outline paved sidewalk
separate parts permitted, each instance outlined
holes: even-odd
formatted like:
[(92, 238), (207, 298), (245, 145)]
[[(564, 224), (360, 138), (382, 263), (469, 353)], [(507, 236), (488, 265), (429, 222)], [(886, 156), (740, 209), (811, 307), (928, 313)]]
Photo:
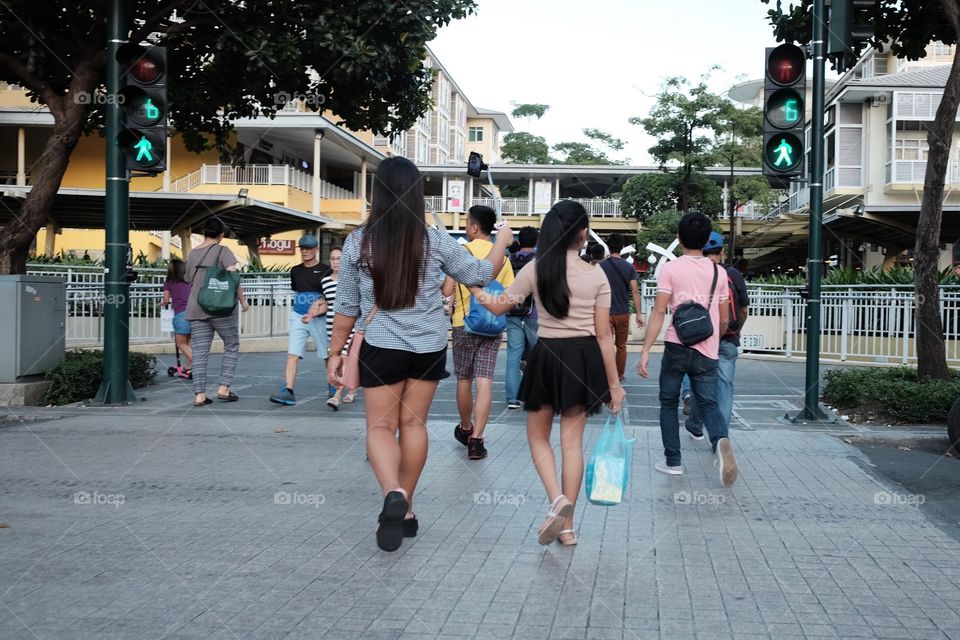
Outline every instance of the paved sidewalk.
[[(628, 375), (627, 428), (637, 439), (628, 501), (609, 509), (580, 502), (576, 519), (582, 542), (575, 548), (539, 546), (535, 534), (548, 506), (527, 449), (522, 412), (507, 412), (498, 396), (488, 437), (489, 459), (472, 463), (452, 437), (454, 381), (443, 382), (431, 418), (431, 451), (415, 503), (421, 533), (392, 555), (377, 550), (373, 534), (380, 505), (378, 486), (364, 458), (362, 404), (329, 412), (317, 363), (307, 359), (296, 408), (273, 406), (265, 399), (278, 385), (282, 354), (244, 355), (237, 402), (193, 410), (188, 389), (165, 378), (142, 394), (147, 401), (123, 408), (74, 407), (32, 412), (30, 418), (57, 418), (0, 425), (0, 521), (10, 526), (0, 530), (0, 638), (411, 638), (625, 638), (960, 638), (960, 544), (929, 522), (914, 496), (871, 475), (860, 452), (821, 430), (786, 427), (775, 419), (795, 406), (803, 383), (803, 364), (740, 361), (734, 438), (742, 477), (732, 489), (721, 488), (708, 445), (684, 440), (685, 476), (671, 479), (652, 470), (662, 453), (655, 411), (656, 385)], [(601, 421), (588, 426), (588, 448), (597, 436)]]

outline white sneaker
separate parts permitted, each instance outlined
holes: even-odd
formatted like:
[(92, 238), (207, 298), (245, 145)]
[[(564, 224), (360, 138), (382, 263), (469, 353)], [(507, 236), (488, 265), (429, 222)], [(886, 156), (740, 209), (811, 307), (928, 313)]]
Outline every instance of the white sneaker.
[(678, 476), (683, 474), (683, 469), (681, 465), (671, 466), (667, 465), (664, 460), (664, 462), (657, 462), (655, 465), (655, 470), (668, 475), (676, 475)]
[(725, 486), (732, 486), (738, 477), (738, 466), (733, 452), (731, 440), (725, 437), (718, 440), (716, 452), (719, 463), (719, 474), (721, 483)]
[(519, 400), (515, 400), (507, 403), (507, 409), (513, 410), (522, 408), (522, 404)]

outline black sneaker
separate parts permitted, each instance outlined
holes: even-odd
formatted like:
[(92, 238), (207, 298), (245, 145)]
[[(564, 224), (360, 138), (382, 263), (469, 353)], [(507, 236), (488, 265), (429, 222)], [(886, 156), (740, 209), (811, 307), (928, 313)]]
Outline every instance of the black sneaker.
[(467, 431), (462, 429), (462, 423), (458, 423), (455, 428), (454, 433), (455, 439), (463, 445), (468, 447), (468, 440), (473, 431), (472, 430), (473, 426), (471, 422), (471, 430)]
[(483, 438), (468, 437), (468, 458), (471, 460), (479, 460), (487, 457), (487, 451), (484, 445)]
[(683, 415), (690, 415), (691, 411), (691, 400), (692, 394), (688, 393), (684, 393), (682, 397), (683, 407)]
[(704, 434), (702, 428), (698, 430), (691, 427), (689, 421), (685, 421), (684, 426), (685, 429), (689, 434), (692, 440), (696, 441), (700, 441), (704, 440)]

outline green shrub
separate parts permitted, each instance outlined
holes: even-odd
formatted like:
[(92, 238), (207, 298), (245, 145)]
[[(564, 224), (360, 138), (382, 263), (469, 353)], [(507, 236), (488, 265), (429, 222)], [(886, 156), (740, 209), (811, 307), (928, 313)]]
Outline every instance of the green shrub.
[(878, 410), (896, 421), (919, 424), (944, 421), (953, 403), (960, 395), (960, 373), (954, 371), (950, 381), (932, 380), (919, 381), (916, 369), (905, 367), (891, 368), (855, 368), (830, 370), (825, 373), (826, 384), (823, 393), (823, 400), (839, 408), (866, 408)]
[[(98, 350), (73, 350), (67, 352), (63, 363), (47, 372), (46, 376), (52, 383), (46, 394), (46, 402), (55, 405), (61, 405), (88, 399), (94, 397), (102, 382), (103, 352)], [(149, 385), (156, 374), (156, 359), (154, 355), (132, 351), (129, 355), (129, 372), (131, 384), (135, 388), (141, 388)]]

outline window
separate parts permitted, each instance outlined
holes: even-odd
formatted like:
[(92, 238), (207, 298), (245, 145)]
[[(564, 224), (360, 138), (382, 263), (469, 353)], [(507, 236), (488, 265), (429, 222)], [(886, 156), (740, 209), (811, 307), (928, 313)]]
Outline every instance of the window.
[(896, 160), (917, 161), (925, 161), (928, 148), (928, 144), (926, 140), (912, 139), (898, 139), (896, 142)]
[(470, 126), (469, 129), (469, 142), (483, 142), (483, 138), (484, 128), (481, 126)]

